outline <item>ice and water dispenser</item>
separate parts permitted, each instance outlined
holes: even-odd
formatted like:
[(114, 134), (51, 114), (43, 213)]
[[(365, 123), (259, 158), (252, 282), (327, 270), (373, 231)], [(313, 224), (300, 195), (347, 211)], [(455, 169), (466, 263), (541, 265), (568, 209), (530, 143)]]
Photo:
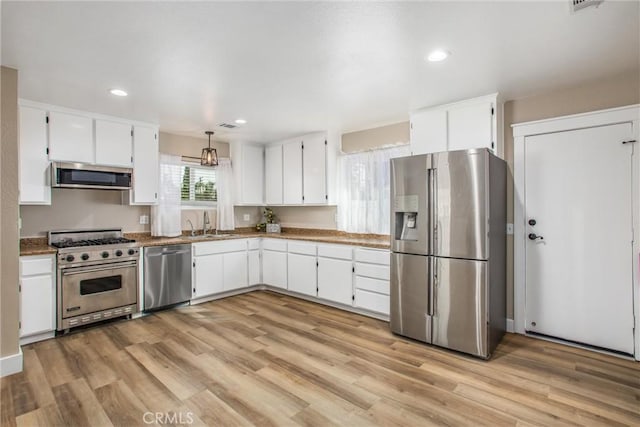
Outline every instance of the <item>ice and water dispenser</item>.
[(395, 225), (394, 236), (395, 240), (415, 241), (419, 240), (417, 222), (419, 213), (418, 204), (418, 195), (403, 195), (394, 197), (394, 205)]

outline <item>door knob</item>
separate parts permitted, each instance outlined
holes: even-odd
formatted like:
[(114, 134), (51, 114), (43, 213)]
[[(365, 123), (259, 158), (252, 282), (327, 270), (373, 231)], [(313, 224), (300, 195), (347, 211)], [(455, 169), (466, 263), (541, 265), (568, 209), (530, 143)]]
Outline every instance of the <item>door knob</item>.
[(538, 239), (543, 240), (543, 237), (535, 234), (534, 233), (530, 233), (528, 236), (529, 239), (533, 241), (537, 240)]
[(535, 219), (530, 219), (528, 222), (529, 225), (531, 226), (535, 226), (537, 222), (536, 221)]

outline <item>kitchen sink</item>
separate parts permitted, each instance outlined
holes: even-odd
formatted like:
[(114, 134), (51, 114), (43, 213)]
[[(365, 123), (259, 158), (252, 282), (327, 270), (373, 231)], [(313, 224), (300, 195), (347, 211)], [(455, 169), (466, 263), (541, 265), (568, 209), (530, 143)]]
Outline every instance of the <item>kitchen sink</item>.
[(217, 234), (219, 235), (211, 234), (206, 234), (202, 235), (188, 236), (189, 239), (194, 240), (217, 239), (236, 236), (236, 234)]

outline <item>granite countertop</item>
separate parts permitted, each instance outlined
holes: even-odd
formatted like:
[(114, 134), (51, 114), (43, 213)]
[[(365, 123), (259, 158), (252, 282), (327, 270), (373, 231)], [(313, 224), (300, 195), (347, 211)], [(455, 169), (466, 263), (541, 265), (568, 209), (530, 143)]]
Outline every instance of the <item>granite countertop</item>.
[(280, 233), (275, 233), (257, 232), (251, 228), (245, 228), (243, 229), (237, 229), (229, 235), (225, 236), (226, 233), (221, 232), (219, 237), (191, 239), (186, 235), (171, 238), (165, 237), (153, 237), (148, 233), (128, 233), (124, 236), (133, 239), (142, 247), (192, 243), (238, 239), (249, 238), (270, 238), (281, 239), (300, 240), (324, 243), (346, 244), (350, 245), (381, 249), (390, 249), (390, 241), (389, 236), (385, 235), (365, 234), (358, 234), (348, 233), (332, 230), (300, 229), (287, 228)]
[(20, 240), (20, 256), (34, 255), (38, 255), (55, 254), (57, 251), (57, 249), (53, 247), (48, 245), (48, 241), (47, 238), (24, 238)]
[[(148, 233), (125, 233), (125, 237), (133, 239), (142, 247), (157, 246), (176, 244), (187, 244), (200, 242), (250, 238), (268, 238), (298, 240), (326, 243), (344, 244), (379, 249), (390, 249), (390, 239), (388, 235), (346, 233), (334, 230), (303, 229), (297, 228), (286, 228), (280, 233), (257, 232), (252, 228), (242, 228), (235, 231), (230, 235), (223, 237), (216, 237), (196, 239), (189, 239), (188, 234), (178, 237), (153, 237)], [(56, 248), (49, 246), (46, 238), (22, 238), (20, 242), (20, 256), (52, 254), (56, 254)], [(227, 234), (221, 232), (221, 235)]]

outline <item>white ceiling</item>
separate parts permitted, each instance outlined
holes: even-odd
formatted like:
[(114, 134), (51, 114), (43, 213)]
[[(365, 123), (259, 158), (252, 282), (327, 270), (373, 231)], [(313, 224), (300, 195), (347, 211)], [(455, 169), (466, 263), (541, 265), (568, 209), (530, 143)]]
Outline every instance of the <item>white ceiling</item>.
[[(2, 2), (2, 64), (19, 69), (19, 95), (23, 98), (100, 113), (158, 123), (163, 131), (200, 136), (205, 129), (215, 128), (218, 139), (245, 139), (265, 142), (317, 130), (351, 131), (404, 120), (412, 109), (500, 91), (506, 99), (518, 98), (640, 67), (640, 2), (607, 0), (598, 8), (590, 8), (574, 14), (569, 11), (569, 0), (549, 2), (285, 2), (125, 2)], [(444, 63), (426, 63), (423, 56), (441, 46), (454, 54)], [(241, 117), (249, 121), (241, 129), (223, 132), (214, 126)], [(130, 92), (127, 98), (116, 98), (107, 92), (116, 86)]]

